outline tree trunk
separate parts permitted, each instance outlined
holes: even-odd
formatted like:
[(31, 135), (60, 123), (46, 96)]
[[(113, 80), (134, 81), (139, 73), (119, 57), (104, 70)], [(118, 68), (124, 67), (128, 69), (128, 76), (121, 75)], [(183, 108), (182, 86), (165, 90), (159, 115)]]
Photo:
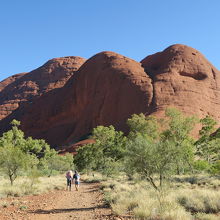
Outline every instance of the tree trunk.
[(51, 169), (49, 174), (48, 177), (51, 177), (52, 173), (53, 170)]
[(180, 175), (180, 171), (179, 164), (177, 164), (177, 175)]
[(9, 175), (11, 186), (13, 185), (13, 175)]
[(151, 177), (146, 178), (148, 179), (152, 186), (153, 186), (155, 190), (159, 191), (158, 187), (156, 185)]
[(163, 178), (162, 174), (160, 174), (160, 188), (162, 188), (162, 184)]

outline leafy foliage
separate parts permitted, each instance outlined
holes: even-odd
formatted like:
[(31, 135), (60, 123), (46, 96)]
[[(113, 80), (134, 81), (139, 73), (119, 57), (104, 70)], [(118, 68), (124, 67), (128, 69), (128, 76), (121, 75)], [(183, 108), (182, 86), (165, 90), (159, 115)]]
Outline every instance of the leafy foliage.
[(210, 173), (214, 174), (215, 176), (216, 174), (219, 175), (220, 173), (220, 160), (217, 160), (219, 161), (215, 161), (211, 166), (210, 169)]
[(39, 174), (40, 176), (41, 170), (50, 170), (50, 174), (54, 170), (61, 171), (66, 170), (73, 166), (73, 156), (71, 155), (59, 156), (55, 150), (51, 149), (49, 145), (45, 141), (41, 139), (40, 140), (31, 138), (32, 137), (25, 138), (24, 133), (18, 129), (20, 122), (15, 120), (11, 121), (12, 129), (4, 133), (2, 137), (0, 137), (0, 152), (1, 156), (0, 161), (1, 171), (10, 179), (11, 185), (17, 177), (24, 170), (29, 177), (29, 178), (36, 179)]
[(14, 119), (11, 124), (13, 125), (12, 129), (2, 134), (4, 135), (0, 138), (0, 147), (8, 146), (9, 145), (20, 148), (24, 153), (34, 154), (35, 156), (39, 157), (43, 157), (47, 153), (50, 151), (50, 146), (42, 139), (32, 139), (32, 137), (27, 137), (29, 138), (25, 139), (23, 131), (19, 130), (17, 126), (20, 125), (20, 122)]
[(126, 138), (124, 137), (122, 132), (115, 131), (113, 126), (106, 127), (102, 126), (99, 126), (93, 130), (91, 138), (95, 139), (96, 143), (86, 145), (78, 149), (77, 154), (74, 159), (75, 162), (78, 169), (83, 170), (96, 170), (109, 175), (117, 169), (113, 169), (115, 163), (118, 163), (123, 156), (124, 151), (124, 147)]
[(193, 129), (197, 121), (197, 120), (194, 116), (190, 117), (184, 116), (181, 112), (176, 109), (172, 108), (168, 108), (165, 113), (165, 114), (168, 118), (167, 125), (168, 125), (166, 129), (161, 133), (161, 141), (168, 141), (174, 145), (175, 149), (175, 158), (173, 158), (175, 162), (176, 170), (177, 174), (179, 174), (185, 170), (186, 166), (192, 168), (192, 164), (194, 155), (194, 140), (190, 137), (190, 133)]
[[(128, 120), (132, 134), (130, 135), (126, 146), (125, 163), (127, 168), (125, 172), (134, 173), (138, 173), (149, 181), (156, 190), (160, 190), (163, 184), (163, 180), (168, 178), (170, 174), (175, 173), (175, 169), (179, 174), (181, 168), (183, 173), (185, 167), (191, 167), (193, 160), (194, 151), (193, 148), (193, 139), (189, 135), (196, 121), (194, 117), (185, 117), (177, 109), (167, 109), (166, 114), (167, 117), (165, 130), (163, 130), (164, 124), (151, 117), (146, 117), (142, 114), (140, 115), (133, 115), (131, 119)], [(159, 176), (159, 185), (156, 185), (156, 175)], [(144, 132), (140, 128), (137, 122), (140, 122)]]
[(53, 154), (47, 155), (45, 159), (45, 163), (46, 167), (45, 167), (48, 171), (49, 169), (49, 176), (52, 175), (53, 170), (60, 171), (62, 172), (71, 169), (73, 169), (73, 155), (71, 154), (66, 154), (61, 156), (56, 153), (56, 151), (54, 151)]
[(218, 135), (219, 134), (212, 135), (216, 129), (215, 126), (218, 123), (210, 116), (206, 116), (206, 117), (200, 120), (202, 127), (199, 133), (201, 135), (200, 136), (199, 140), (195, 143), (195, 145), (197, 149), (197, 155), (201, 158), (207, 161), (210, 165), (214, 163), (218, 160), (220, 159), (220, 139)]
[(28, 167), (28, 164), (31, 160), (30, 155), (25, 154), (22, 150), (16, 147), (9, 145), (8, 146), (2, 147), (0, 149), (0, 156), (1, 154), (0, 161), (1, 171), (5, 173), (8, 176), (11, 183), (12, 186), (15, 179), (16, 179), (19, 174), (20, 171)]
[(131, 118), (127, 120), (127, 123), (130, 129), (129, 138), (130, 139), (135, 138), (137, 133), (138, 133), (151, 139), (152, 140), (154, 140), (158, 138), (159, 134), (158, 128), (159, 128), (158, 122), (156, 118), (151, 116), (147, 117), (142, 113), (138, 115), (137, 114), (133, 114)]

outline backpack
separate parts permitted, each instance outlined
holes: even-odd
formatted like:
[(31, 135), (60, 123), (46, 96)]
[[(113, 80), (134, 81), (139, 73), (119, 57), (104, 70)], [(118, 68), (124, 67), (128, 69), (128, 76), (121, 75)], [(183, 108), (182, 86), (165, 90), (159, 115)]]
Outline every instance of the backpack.
[(74, 174), (74, 177), (75, 181), (79, 181), (80, 179), (80, 178), (79, 174)]

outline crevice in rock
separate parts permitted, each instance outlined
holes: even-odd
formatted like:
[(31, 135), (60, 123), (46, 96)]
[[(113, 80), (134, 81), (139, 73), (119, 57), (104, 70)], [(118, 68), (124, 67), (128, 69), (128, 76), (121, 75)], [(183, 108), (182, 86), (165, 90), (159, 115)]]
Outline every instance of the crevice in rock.
[(213, 68), (212, 69), (213, 78), (216, 80), (216, 74)]
[(207, 75), (205, 73), (199, 72), (195, 74), (191, 74), (183, 71), (179, 73), (182, 77), (183, 76), (190, 77), (196, 80), (203, 80), (207, 78)]
[(150, 103), (149, 106), (149, 110), (147, 114), (150, 114), (156, 111), (156, 107), (157, 107), (155, 95), (156, 95), (155, 92), (155, 83), (156, 79), (155, 75), (156, 75), (154, 72), (154, 70), (156, 70), (159, 68), (156, 66), (154, 66), (153, 71), (151, 68), (147, 68), (142, 65), (143, 68), (146, 74), (150, 77), (153, 90), (152, 92), (153, 94), (152, 93), (152, 98)]

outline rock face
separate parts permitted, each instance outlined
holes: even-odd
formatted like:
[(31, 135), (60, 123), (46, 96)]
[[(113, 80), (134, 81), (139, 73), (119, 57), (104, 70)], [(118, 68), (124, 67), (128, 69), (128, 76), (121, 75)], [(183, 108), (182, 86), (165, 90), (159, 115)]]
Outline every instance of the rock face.
[(18, 108), (21, 103), (29, 103), (33, 101), (33, 99), (53, 89), (62, 87), (66, 82), (74, 73), (85, 61), (85, 59), (78, 57), (65, 57), (61, 58), (56, 58), (49, 61), (39, 68), (29, 73), (25, 73), (17, 74), (4, 80), (4, 81), (0, 82), (0, 120), (4, 118)]
[[(183, 45), (173, 45), (163, 51), (147, 57), (139, 63), (133, 60), (118, 54), (111, 52), (103, 52), (96, 55), (88, 60), (70, 77), (67, 83), (61, 81), (51, 80), (45, 86), (41, 85), (37, 91), (43, 91), (36, 98), (26, 104), (21, 106), (9, 116), (0, 121), (0, 132), (4, 131), (10, 121), (15, 117), (22, 122), (22, 130), (28, 135), (38, 138), (43, 138), (54, 147), (63, 146), (81, 139), (90, 133), (92, 129), (98, 125), (114, 125), (116, 129), (126, 131), (126, 120), (133, 114), (142, 112), (148, 115), (152, 114), (160, 116), (164, 114), (164, 110), (169, 106), (175, 107), (188, 114), (195, 114), (202, 117), (208, 114), (213, 115), (220, 123), (220, 72), (205, 59), (204, 56), (194, 49)], [(10, 85), (28, 76), (29, 73), (17, 77)], [(0, 84), (0, 88), (3, 88), (0, 95), (2, 98), (2, 93), (8, 87)], [(60, 69), (56, 67), (54, 70), (59, 76)], [(26, 94), (19, 91), (18, 95)], [(54, 89), (56, 85), (60, 85)]]
[(15, 81), (27, 73), (18, 73), (20, 74), (16, 74), (12, 76), (7, 78), (4, 80), (0, 82), (0, 92), (4, 89), (6, 88), (4, 87), (8, 87), (7, 86)]
[(102, 52), (89, 59), (81, 67), (67, 83), (64, 87), (47, 93), (22, 110), (21, 109), (16, 114), (22, 122), (23, 126), (22, 129), (29, 135), (36, 137), (41, 137), (45, 139), (54, 146), (68, 143), (74, 140), (78, 140), (88, 133), (98, 125), (109, 125), (113, 124), (116, 128), (124, 130), (126, 120), (134, 113), (148, 112), (152, 97), (152, 87), (151, 80), (144, 71), (140, 63), (115, 53), (111, 52)]
[(149, 56), (142, 60), (141, 62), (146, 71), (152, 79), (153, 83), (153, 91), (152, 112), (156, 113), (157, 115), (163, 113), (168, 106), (173, 106), (189, 114), (195, 114), (202, 117), (208, 114), (214, 116), (220, 123), (220, 72), (211, 64), (207, 61), (203, 55), (193, 48), (183, 45), (178, 44), (169, 47), (162, 52)]

